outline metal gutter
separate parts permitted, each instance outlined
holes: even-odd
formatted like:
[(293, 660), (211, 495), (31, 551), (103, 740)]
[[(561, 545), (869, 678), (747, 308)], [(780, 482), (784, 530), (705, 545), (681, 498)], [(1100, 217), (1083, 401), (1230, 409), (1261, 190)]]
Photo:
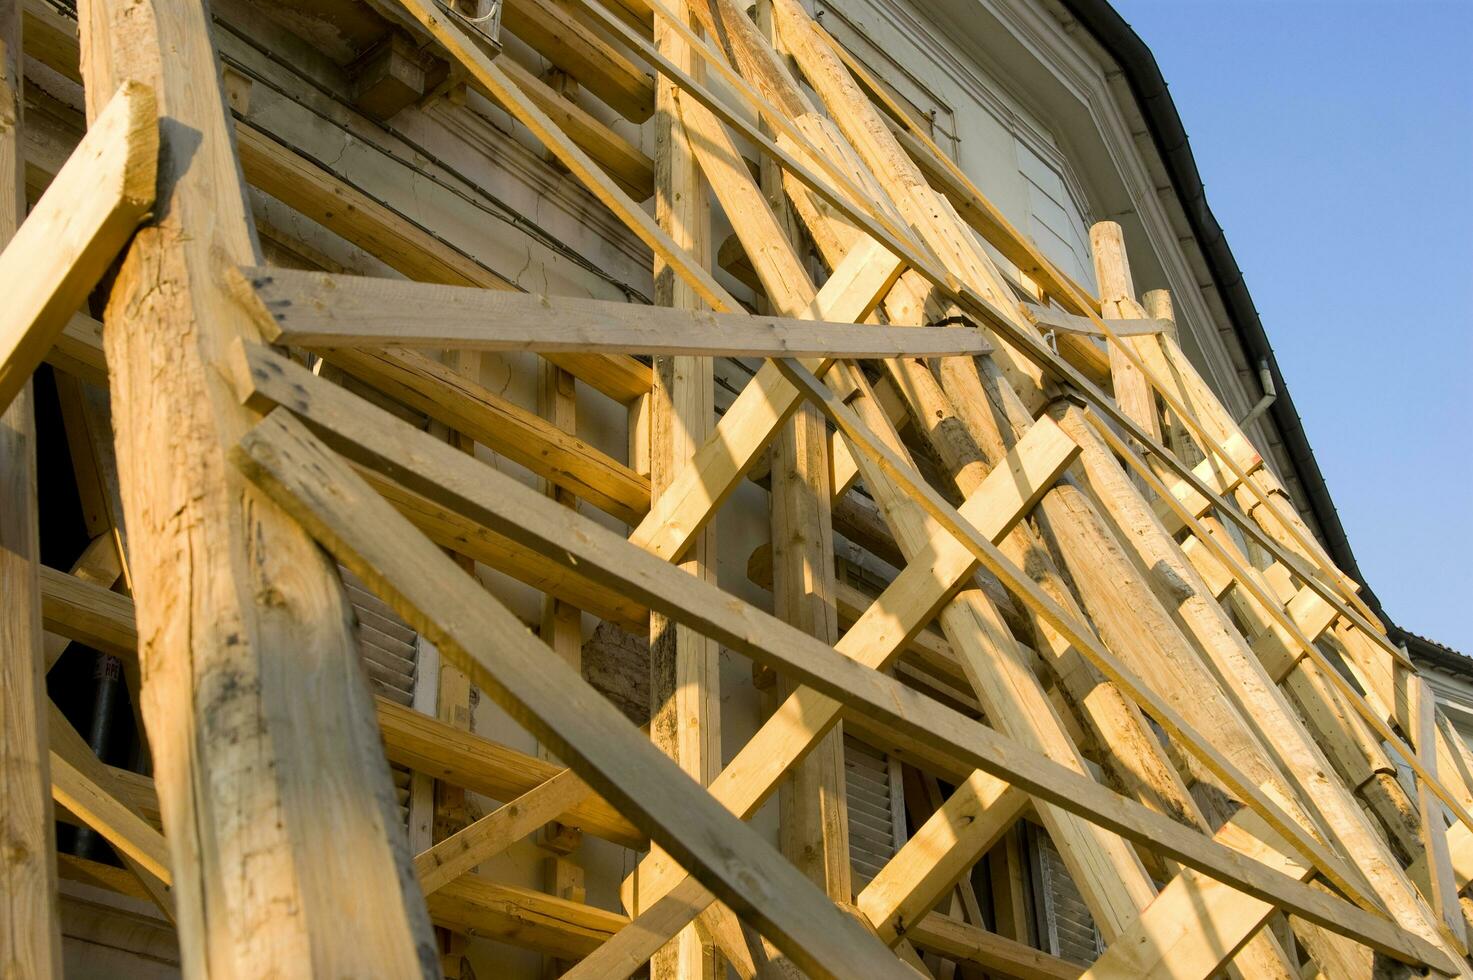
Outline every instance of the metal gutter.
[(1235, 331), (1251, 363), (1264, 361), (1278, 395), (1267, 412), (1277, 425), (1327, 549), (1340, 568), (1363, 585), (1362, 598), (1385, 620), (1384, 612), (1360, 570), (1257, 311), (1225, 235), (1206, 199), (1205, 190), (1183, 125), (1158, 66), (1149, 48), (1107, 0), (1060, 0), (1072, 15), (1117, 62), (1136, 100), (1221, 297)]

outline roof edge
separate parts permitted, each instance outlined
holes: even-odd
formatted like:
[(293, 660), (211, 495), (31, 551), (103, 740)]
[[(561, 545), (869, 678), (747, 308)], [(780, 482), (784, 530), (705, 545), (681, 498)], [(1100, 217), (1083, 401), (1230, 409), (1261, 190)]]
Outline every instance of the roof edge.
[(1279, 395), (1268, 411), (1279, 429), (1327, 548), (1339, 567), (1363, 586), (1362, 598), (1384, 619), (1388, 618), (1361, 571), (1278, 364), (1271, 345), (1224, 232), (1210, 208), (1185, 129), (1151, 50), (1107, 0), (1060, 0), (1076, 19), (1118, 63), (1139, 107), (1226, 308), (1235, 332), (1252, 361), (1266, 361)]

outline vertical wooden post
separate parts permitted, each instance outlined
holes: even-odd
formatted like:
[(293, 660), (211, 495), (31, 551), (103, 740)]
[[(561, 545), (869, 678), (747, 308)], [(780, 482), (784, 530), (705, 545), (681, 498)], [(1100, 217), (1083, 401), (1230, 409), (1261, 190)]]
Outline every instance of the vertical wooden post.
[[(1090, 236), (1093, 259), (1104, 318), (1114, 319), (1140, 317), (1144, 312), (1135, 302), (1133, 284), (1121, 226), (1113, 221), (1100, 221), (1091, 227)], [(1121, 352), (1119, 344), (1134, 344), (1133, 338), (1121, 338), (1118, 344), (1114, 339), (1108, 343), (1112, 381), (1115, 399), (1122, 411), (1139, 424), (1159, 443), (1161, 436), (1159, 420), (1155, 407), (1155, 394), (1146, 378)]]
[[(472, 730), (473, 695), (471, 681), (463, 671), (442, 659), (437, 660), (435, 714), (440, 720), (459, 730)], [(432, 842), (438, 843), (464, 829), (471, 821), (466, 789), (446, 781), (436, 780), (433, 785)], [(442, 973), (449, 980), (460, 980), (467, 942), (467, 936), (447, 928), (437, 927), (436, 932)], [(444, 363), (454, 371), (479, 383), (482, 355), (477, 351), (449, 350), (444, 353)], [(443, 426), (444, 436), (448, 442), (473, 457), (476, 443), (469, 435)], [(468, 574), (475, 575), (475, 559), (452, 552), (452, 557)], [(441, 429), (441, 423), (432, 423), (432, 432)]]
[[(664, 617), (651, 614), (651, 738), (690, 775), (705, 785), (720, 771), (719, 710), (719, 648), (715, 642)], [(661, 357), (657, 359), (649, 413), (651, 493), (656, 499), (708, 436), (714, 418), (714, 379), (710, 357)], [(656, 87), (656, 216), (662, 228), (703, 268), (709, 268), (712, 259), (709, 194), (680, 118), (677, 89), (662, 76)], [(689, 926), (651, 960), (651, 980), (708, 980), (717, 974), (715, 949), (703, 944), (693, 926)], [(655, 269), (656, 303), (684, 309), (697, 309), (704, 305), (693, 290), (657, 257)], [(701, 78), (700, 60), (662, 15), (655, 16), (656, 47), (682, 68)], [(716, 581), (715, 531), (709, 528), (696, 537), (681, 568), (712, 582)], [(659, 0), (671, 17), (689, 20), (685, 0)]]
[[(774, 611), (779, 618), (832, 645), (839, 639), (836, 603), (828, 435), (824, 418), (813, 406), (804, 404), (785, 426), (774, 444), (771, 493)], [(846, 903), (853, 901), (844, 770), (843, 726), (841, 721), (794, 770), (780, 790), (781, 841), (785, 854), (835, 901)], [(785, 696), (792, 686), (783, 685)]]
[[(586, 900), (584, 869), (570, 858), (581, 843), (581, 832), (554, 822), (543, 828), (539, 842), (549, 854), (544, 863), (544, 889), (560, 898), (581, 902)], [(548, 595), (544, 600), (541, 635), (554, 654), (581, 673), (582, 633), (582, 615), (580, 610), (566, 601)], [(572, 374), (549, 362), (540, 364), (538, 399), (540, 412), (562, 431), (576, 432), (576, 380)], [(569, 490), (547, 483), (546, 490), (549, 496), (570, 508), (577, 509), (577, 499)], [(544, 960), (544, 977), (558, 977), (570, 966), (569, 961), (547, 956)]]
[(114, 398), (114, 431), (131, 552), (147, 720), (160, 805), (170, 847), (182, 964), (189, 976), (438, 976), (429, 920), (417, 886), (340, 582), (326, 558), (302, 530), (230, 465), (225, 454), (256, 418), (238, 403), (222, 364), (237, 339), (260, 340), (255, 323), (226, 288), (228, 268), (261, 260), (222, 96), (207, 7), (181, 0), (87, 1), (79, 9), (88, 113), (93, 116), (125, 79), (152, 86), (160, 110), (161, 142), (156, 218), (141, 228), (123, 260), (108, 301), (104, 336)]
[[(1164, 413), (1166, 418), (1163, 435), (1167, 446), (1179, 460), (1188, 465), (1196, 465), (1202, 457), (1183, 421), (1167, 408)], [(1149, 290), (1142, 295), (1142, 303), (1146, 317), (1163, 321), (1167, 324), (1166, 333), (1175, 343), (1179, 340), (1173, 303), (1169, 289)]]
[[(1448, 848), (1444, 807), (1422, 779), (1418, 779), (1417, 798), (1423, 845), (1426, 857), (1427, 887), (1424, 893), (1434, 912), (1440, 915), (1448, 933), (1463, 954), (1467, 954), (1468, 943)], [(1424, 766), (1434, 778), (1437, 774), (1436, 729), (1436, 701), (1430, 685), (1420, 676), (1411, 675), (1407, 677), (1414, 709), (1414, 744)]]
[[(46, 697), (40, 588), (39, 584), (35, 430), (32, 387), (29, 381), (0, 417), (0, 590), (5, 606), (0, 622), (0, 972), (0, 977), (61, 977), (61, 955), (57, 911), (54, 835), (46, 727), (40, 720)], [(25, 213), (24, 171), (19, 137), (22, 114), (21, 0), (0, 0), (0, 247), (13, 236)]]

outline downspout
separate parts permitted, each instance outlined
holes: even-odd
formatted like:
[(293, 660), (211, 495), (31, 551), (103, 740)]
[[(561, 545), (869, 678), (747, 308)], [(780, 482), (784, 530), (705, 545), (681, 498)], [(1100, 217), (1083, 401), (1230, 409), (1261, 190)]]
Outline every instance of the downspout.
[(1263, 394), (1259, 401), (1238, 421), (1238, 426), (1245, 429), (1271, 407), (1277, 398), (1277, 390), (1274, 384), (1273, 375), (1267, 360), (1262, 358), (1259, 367), (1259, 375), (1261, 388)]

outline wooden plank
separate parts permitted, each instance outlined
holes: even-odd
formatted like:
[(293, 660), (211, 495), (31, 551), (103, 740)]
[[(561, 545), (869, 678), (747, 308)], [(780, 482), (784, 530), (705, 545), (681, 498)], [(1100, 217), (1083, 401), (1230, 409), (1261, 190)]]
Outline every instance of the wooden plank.
[(556, 596), (603, 619), (608, 619), (626, 629), (644, 630), (649, 612), (641, 605), (616, 591), (592, 582), (538, 554), (531, 553), (505, 537), (467, 520), (402, 487), (380, 474), (364, 471), (363, 475), (374, 488), (425, 533), (442, 546), (503, 572), (539, 591)]
[(687, 877), (661, 898), (648, 904), (632, 922), (628, 921), (590, 953), (587, 958), (563, 975), (563, 980), (606, 980), (611, 977), (627, 977), (637, 972), (655, 953), (668, 937), (678, 934), (716, 899), (695, 877)]
[[(1090, 239), (1094, 266), (1100, 289), (1102, 316), (1113, 321), (1141, 313), (1135, 301), (1133, 283), (1120, 225), (1111, 221), (1099, 221), (1090, 228)], [(1131, 418), (1157, 442), (1161, 439), (1160, 421), (1155, 404), (1155, 394), (1146, 377), (1137, 365), (1138, 361), (1127, 356), (1127, 351), (1134, 352), (1135, 339), (1122, 336), (1111, 323), (1107, 344), (1110, 360), (1112, 389), (1120, 410)]]
[[(1236, 946), (1247, 939), (1273, 911), (1271, 904), (1259, 903), (1256, 916), (1228, 886), (1187, 870), (1168, 884), (1127, 935), (1110, 944), (1103, 955), (1083, 975), (1098, 980), (1141, 980), (1213, 975)], [(1240, 811), (1217, 835), (1219, 839), (1234, 841), (1241, 853), (1289, 875), (1308, 878), (1310, 871), (1255, 813)], [(1247, 912), (1248, 928), (1237, 926)]]
[(132, 669), (138, 668), (138, 640), (131, 599), (73, 575), (43, 566), (40, 575), (42, 613), (46, 629), (120, 658)]
[[(419, 488), (538, 549), (640, 595), (655, 608), (830, 697), (842, 699), (851, 718), (862, 717), (888, 734), (881, 740), (927, 759), (940, 759), (946, 772), (960, 765), (979, 768), (1139, 843), (1399, 959), (1447, 966), (1444, 953), (1376, 916), (1247, 861), (1208, 839), (1030, 751), (941, 706), (662, 561), (503, 475), (465, 471), (466, 460), (403, 423), (345, 395), (289, 362), (268, 354), (252, 357), (258, 373), (241, 381), (246, 389), (271, 384), (271, 375), (292, 375), (293, 404), (343, 449), (359, 457), (413, 470)], [(257, 466), (275, 457), (263, 447)], [(270, 357), (274, 365), (267, 368), (260, 356)]]
[(423, 891), (428, 896), (506, 849), (544, 824), (560, 815), (591, 794), (590, 789), (569, 770), (564, 771), (417, 855), (414, 864)]
[(56, 802), (78, 816), (122, 853), (133, 859), (166, 884), (171, 884), (168, 851), (163, 836), (110, 794), (92, 782), (55, 749), (51, 750), (52, 793)]
[(909, 941), (921, 948), (1022, 980), (1076, 980), (1084, 972), (1082, 967), (1040, 951), (1026, 944), (960, 921), (938, 912), (934, 912), (917, 921), (908, 932)]
[[(560, 767), (452, 727), (430, 716), (381, 698), (375, 699), (382, 740), (390, 761), (496, 799), (509, 800), (526, 793), (559, 773)], [(643, 835), (603, 801), (595, 797), (573, 806), (558, 816), (562, 822), (630, 848), (643, 850), (647, 842)], [(136, 662), (137, 633), (132, 602), (128, 597), (106, 592), (118, 601), (91, 608), (97, 621), (89, 631), (110, 638), (113, 652), (129, 662)], [(60, 578), (74, 578), (57, 572)]]
[(137, 880), (140, 887), (168, 918), (174, 919), (173, 900), (170, 891), (171, 860), (164, 839), (155, 828), (156, 805), (140, 806), (142, 777), (126, 774), (103, 764), (53, 703), (47, 705), (46, 727), (53, 765), (62, 775), (53, 775), (52, 794), (58, 803), (113, 843), (124, 865)]
[(82, 381), (105, 388), (108, 382), (106, 362), (103, 352), (101, 322), (84, 313), (76, 313), (70, 318), (45, 358), (48, 363)]
[(595, 95), (633, 122), (642, 123), (654, 113), (654, 81), (617, 49), (584, 24), (576, 4), (567, 0), (507, 0), (502, 13), (502, 26), (531, 46), (586, 87)]
[[(655, 611), (648, 625), (649, 649), (650, 739), (655, 746), (701, 786), (707, 785), (721, 766), (721, 676), (719, 647), (710, 639)], [(648, 407), (648, 442), (642, 453), (650, 466), (652, 507), (690, 462), (692, 453), (709, 435), (714, 423), (714, 364), (709, 356), (656, 357), (653, 386)], [(691, 140), (678, 111), (677, 94), (667, 79), (655, 79), (655, 217), (659, 226), (700, 270), (710, 270), (713, 259), (711, 193), (692, 152)], [(688, 927), (655, 952), (650, 963), (650, 980), (715, 980), (716, 959), (709, 939)], [(656, 255), (652, 267), (656, 303), (683, 314), (707, 309), (698, 291), (664, 257)], [(688, 15), (685, 0), (654, 0), (665, 14), (653, 24), (653, 42), (670, 57), (693, 68), (693, 54), (670, 26)], [(717, 538), (713, 528), (698, 534), (679, 568), (702, 581), (717, 581)], [(644, 890), (637, 881), (620, 892), (631, 915), (645, 907)], [(666, 853), (654, 846), (650, 853)]]
[[(679, 559), (693, 536), (705, 526), (802, 398), (773, 367), (766, 364), (743, 390), (716, 425), (715, 430), (630, 536), (631, 541), (668, 560)], [(817, 301), (821, 315), (832, 321), (860, 321), (874, 308), (900, 271), (898, 260), (876, 244), (859, 245), (823, 287)]]
[(436, 924), (472, 937), (497, 941), (564, 959), (577, 959), (594, 950), (629, 920), (624, 916), (582, 903), (562, 899), (537, 891), (492, 881), (482, 875), (463, 875), (433, 893), (428, 900), (430, 913)]
[(858, 895), (856, 902), (884, 939), (904, 937), (926, 944), (910, 932), (935, 904), (938, 895), (950, 889), (1002, 835), (1012, 828), (1030, 804), (1027, 796), (1001, 780), (976, 771), (921, 824), (911, 838)]
[[(1059, 332), (1103, 339), (1103, 333), (1093, 325), (1092, 320), (1055, 307), (1047, 307), (1024, 303), (1023, 307), (1028, 317), (1037, 324)], [(1160, 333), (1168, 329), (1166, 321), (1150, 318), (1111, 318), (1110, 329), (1122, 337), (1142, 336)]]
[(956, 356), (990, 353), (992, 346), (973, 328), (961, 327), (898, 331), (871, 326), (774, 316), (680, 310), (624, 303), (271, 268), (242, 269), (269, 314), (270, 330), (262, 329), (273, 342), (313, 348), (393, 347), (495, 351), (582, 352), (704, 356), (870, 358)]
[(153, 205), (159, 152), (158, 112), (153, 92), (145, 85), (133, 83), (122, 86), (107, 107), (98, 113), (81, 142), (0, 254), (0, 295), (7, 296), (7, 313), (0, 331), (0, 412), (8, 406)]
[[(586, 877), (583, 867), (574, 861), (574, 854), (581, 846), (582, 832), (556, 823), (546, 823), (537, 840), (550, 855), (543, 860), (543, 883), (549, 892), (560, 898), (582, 901), (586, 898)], [(554, 654), (582, 675), (582, 610), (554, 596), (544, 596), (539, 636)], [(576, 380), (572, 375), (553, 364), (542, 364), (537, 379), (537, 399), (539, 412), (562, 431), (576, 432), (577, 416)], [(547, 497), (576, 510), (579, 498), (567, 490), (547, 481), (543, 488)], [(553, 960), (544, 963), (544, 973), (560, 973), (566, 966), (565, 961)], [(552, 756), (547, 747), (539, 745), (539, 755)]]
[[(415, 881), (395, 799), (337, 576), (309, 537), (226, 462), (225, 450), (252, 422), (217, 369), (235, 339), (259, 336), (247, 313), (228, 293), (222, 269), (261, 261), (220, 84), (209, 13), (203, 6), (178, 0), (147, 0), (127, 6), (88, 0), (78, 10), (89, 120), (130, 76), (152, 87), (160, 116), (157, 206), (128, 249), (110, 289), (104, 320), (115, 438), (129, 537), (129, 556), (147, 671), (143, 704), (172, 864), (191, 870), (174, 882), (182, 967), (190, 975), (295, 973), (429, 975), (435, 965), (421, 953), (434, 939)], [(354, 916), (342, 916), (343, 889), (354, 894)], [(319, 846), (336, 838), (356, 841), (351, 850)]]
[(595, 162), (563, 133), (556, 123), (526, 97), (511, 79), (457, 25), (441, 17), (428, 0), (403, 0), (406, 10), (447, 49), (452, 61), (466, 69), (469, 78), (511, 113), (521, 123), (666, 263), (670, 264), (713, 309), (731, 311), (738, 309), (736, 301), (720, 286), (706, 269), (692, 263), (682, 250), (639, 205), (632, 201)]
[(825, 415), (889, 477), (921, 503), (927, 514), (953, 535), (957, 542), (1041, 615), (1104, 674), (1205, 765), (1247, 804), (1264, 815), (1276, 831), (1283, 834), (1344, 892), (1366, 901), (1354, 878), (1348, 878), (1339, 859), (1284, 813), (1280, 805), (1268, 797), (1256, 782), (1252, 782), (1210, 742), (1203, 738), (1159, 695), (1122, 666), (1102, 644), (1020, 570), (1013, 566), (986, 537), (961, 516), (859, 420), (852, 410), (795, 361), (774, 361), (787, 378), (824, 411)]
[[(58, 918), (54, 825), (51, 801), (48, 740), (42, 716), (46, 703), (43, 623), (40, 599), (36, 438), (33, 389), (26, 379), (0, 415), (0, 593), (5, 596), (4, 614), (0, 618), (0, 747), (0, 840), (5, 841), (0, 866), (0, 971), (28, 977), (60, 979), (63, 969)], [(6, 120), (0, 127), (0, 246), (10, 241), (25, 215), (26, 197), (21, 131), (23, 107), (22, 20), (19, 0), (0, 0), (0, 116)]]
[[(347, 466), (286, 413), (277, 410), (244, 437), (236, 460), (316, 531), (336, 556), (383, 595), (491, 696), (680, 861), (737, 910), (751, 916), (805, 971), (822, 976), (908, 976), (898, 966), (888, 969), (883, 945), (840, 913), (755, 833), (716, 803), (705, 790), (685, 776), (612, 706), (560, 661), (547, 657), (544, 645), (521, 628), (514, 616), (388, 507)], [(698, 587), (705, 583), (651, 557), (663, 571)], [(527, 489), (536, 500), (576, 520), (577, 516)]]
[(324, 358), (345, 371), (571, 492), (626, 522), (637, 523), (649, 509), (649, 482), (595, 447), (495, 393), (443, 363), (417, 351), (392, 348), (376, 349), (339, 348), (322, 351)]
[(653, 194), (654, 162), (636, 145), (628, 141), (571, 99), (560, 94), (509, 56), (499, 60), (500, 66), (533, 102), (598, 163), (636, 200), (645, 200)]

